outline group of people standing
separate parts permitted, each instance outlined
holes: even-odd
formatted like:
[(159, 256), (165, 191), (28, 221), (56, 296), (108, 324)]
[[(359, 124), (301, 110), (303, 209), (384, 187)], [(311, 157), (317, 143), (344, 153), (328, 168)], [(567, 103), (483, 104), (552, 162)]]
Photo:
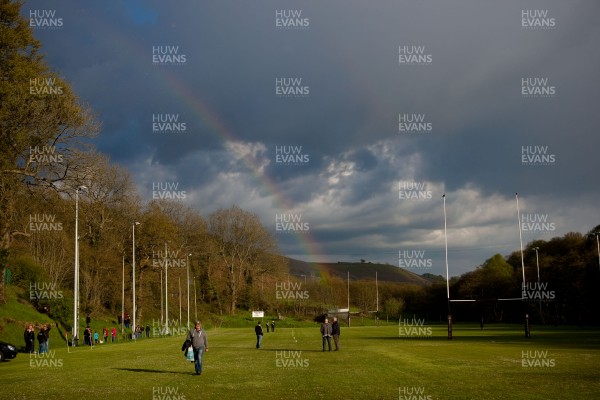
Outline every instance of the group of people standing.
[(321, 326), (320, 330), (322, 337), (322, 347), (324, 353), (326, 342), (328, 346), (328, 351), (331, 351), (331, 338), (333, 337), (335, 345), (335, 351), (339, 351), (339, 344), (340, 328), (338, 320), (335, 316), (331, 325), (328, 318), (325, 319)]
[(132, 335), (133, 340), (134, 339), (138, 339), (143, 338), (144, 334), (144, 330), (147, 338), (150, 337), (150, 329), (151, 331), (150, 325), (147, 324), (145, 328), (141, 325), (136, 326)]
[[(264, 335), (264, 333), (261, 322), (259, 321), (255, 327), (255, 333), (257, 337), (257, 341), (256, 346), (257, 349), (260, 349), (262, 344), (262, 339)], [(275, 332), (275, 325), (274, 321), (271, 321), (271, 328), (272, 332)], [(269, 332), (269, 323), (267, 320), (266, 324), (267, 332)]]
[[(339, 351), (340, 326), (337, 318), (335, 316), (331, 325), (327, 317), (321, 325), (320, 331), (322, 336), (322, 343), (323, 353), (325, 350), (326, 344), (327, 342), (329, 352), (331, 349), (331, 338), (333, 338), (335, 345), (335, 351)], [(255, 327), (255, 333), (257, 338), (256, 347), (258, 349), (260, 349), (262, 345), (262, 340), (264, 333), (260, 320)], [(275, 330), (275, 325), (273, 320), (271, 326), (273, 333)], [(269, 332), (268, 328), (269, 322), (266, 323), (267, 328), (267, 332)]]
[[(39, 343), (38, 352), (40, 354), (47, 353), (49, 348), (49, 334), (51, 328), (49, 324), (44, 324), (39, 327), (39, 331), (37, 335), (38, 345)], [(25, 348), (26, 353), (35, 353), (35, 341), (36, 337), (34, 327), (32, 323), (26, 325), (26, 328), (24, 332)]]

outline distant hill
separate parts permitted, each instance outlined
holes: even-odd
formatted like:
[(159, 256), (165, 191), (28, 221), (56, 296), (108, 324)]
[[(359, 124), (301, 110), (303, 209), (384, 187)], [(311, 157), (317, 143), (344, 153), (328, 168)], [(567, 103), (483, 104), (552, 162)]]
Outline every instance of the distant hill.
[(290, 274), (299, 277), (305, 276), (309, 279), (312, 277), (321, 277), (322, 273), (325, 272), (332, 276), (346, 279), (349, 271), (350, 280), (375, 280), (375, 271), (380, 282), (388, 282), (412, 284), (420, 286), (430, 286), (432, 281), (412, 272), (406, 270), (389, 264), (385, 264), (354, 262), (322, 263), (306, 262), (294, 259), (288, 258)]

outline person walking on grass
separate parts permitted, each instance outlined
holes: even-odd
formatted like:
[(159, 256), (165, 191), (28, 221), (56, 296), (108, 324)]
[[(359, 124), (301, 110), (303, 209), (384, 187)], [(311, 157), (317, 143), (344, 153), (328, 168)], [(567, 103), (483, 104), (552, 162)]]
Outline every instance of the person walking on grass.
[[(257, 339), (256, 348), (259, 349), (261, 348), (261, 344), (264, 333), (261, 324), (260, 320), (255, 327), (255, 332)], [(268, 323), (267, 321), (267, 325), (268, 327)]]
[(329, 321), (328, 318), (325, 318), (324, 322), (321, 326), (320, 333), (321, 331), (322, 337), (322, 343), (323, 353), (325, 350), (325, 343), (327, 342), (328, 346), (328, 350), (331, 351), (331, 343), (332, 327), (330, 323), (329, 325)]
[(206, 332), (202, 328), (200, 321), (195, 321), (195, 327), (188, 332), (187, 338), (191, 343), (194, 352), (195, 372), (196, 375), (201, 375), (202, 371), (202, 358), (204, 352), (208, 352), (208, 348)]

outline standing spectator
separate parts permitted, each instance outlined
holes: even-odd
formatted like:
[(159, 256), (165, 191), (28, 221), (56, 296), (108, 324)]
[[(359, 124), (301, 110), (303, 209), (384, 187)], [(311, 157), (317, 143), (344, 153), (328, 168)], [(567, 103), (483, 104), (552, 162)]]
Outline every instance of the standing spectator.
[(208, 351), (207, 337), (205, 331), (203, 330), (199, 321), (195, 321), (195, 326), (188, 334), (187, 338), (191, 343), (194, 351), (195, 371), (196, 375), (201, 375), (202, 371), (202, 361), (203, 353)]
[(98, 344), (99, 340), (99, 335), (97, 331), (95, 331), (93, 336), (94, 338), (94, 344)]
[(146, 333), (146, 337), (149, 338), (150, 336), (150, 329), (151, 329), (149, 324), (147, 324), (145, 329)]
[(42, 328), (43, 333), (45, 337), (44, 348), (45, 352), (48, 352), (49, 348), (49, 333), (51, 328), (50, 325), (46, 324), (44, 324)]
[(44, 328), (42, 327), (38, 333), (37, 338), (39, 346), (38, 353), (41, 354), (45, 353), (46, 351), (45, 345), (46, 341), (46, 337), (43, 330)]
[(32, 324), (27, 324), (26, 329), (24, 333), (25, 347), (25, 351), (28, 353), (33, 353), (35, 350), (35, 336), (34, 329)]
[(116, 335), (117, 331), (115, 327), (112, 327), (111, 330), (111, 340), (114, 344), (116, 337)]
[(89, 327), (86, 327), (84, 331), (84, 345), (86, 345), (86, 346), (91, 344), (90, 339), (90, 332)]
[(108, 330), (105, 326), (103, 329), (103, 331), (104, 343), (108, 343)]
[(272, 332), (275, 332), (275, 325), (274, 321), (271, 321), (271, 328)]
[[(257, 341), (256, 346), (257, 349), (261, 348), (262, 339), (264, 334), (261, 324), (260, 320), (255, 327), (255, 333), (257, 337)], [(267, 328), (268, 326), (268, 321), (267, 323)]]
[(331, 343), (332, 327), (329, 323), (328, 318), (325, 318), (325, 320), (321, 327), (320, 331), (322, 335), (322, 341), (323, 353), (325, 350), (325, 344), (327, 341), (329, 351), (331, 351)]
[[(266, 326), (267, 332), (268, 334), (270, 330), (269, 326), (269, 322), (267, 320)], [(260, 325), (260, 322), (259, 323)], [(262, 330), (262, 327), (261, 328)]]
[(335, 346), (335, 351), (339, 351), (339, 346), (340, 326), (337, 317), (333, 317), (332, 330), (332, 335), (334, 340)]

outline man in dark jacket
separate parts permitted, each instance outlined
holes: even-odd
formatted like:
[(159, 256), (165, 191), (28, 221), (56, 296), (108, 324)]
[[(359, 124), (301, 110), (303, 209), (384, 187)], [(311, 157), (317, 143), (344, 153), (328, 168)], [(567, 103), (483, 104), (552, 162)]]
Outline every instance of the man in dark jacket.
[[(263, 331), (260, 320), (255, 327), (255, 331), (257, 338), (256, 348), (258, 349), (261, 348), (262, 339), (264, 334)], [(267, 325), (268, 327), (268, 323), (267, 321)]]
[(199, 321), (195, 321), (195, 327), (188, 334), (187, 338), (191, 343), (194, 351), (195, 371), (196, 375), (200, 375), (202, 372), (202, 359), (203, 353), (208, 351), (207, 337), (205, 331), (203, 330)]
[(339, 344), (340, 328), (337, 317), (333, 317), (332, 330), (332, 335), (334, 340), (335, 346), (335, 351), (339, 351)]
[(320, 331), (322, 335), (322, 339), (323, 353), (325, 350), (325, 344), (327, 341), (329, 351), (331, 351), (331, 343), (332, 327), (327, 318), (325, 318), (324, 322), (321, 326), (321, 327)]
[(39, 332), (38, 331), (37, 339), (39, 344), (39, 348), (38, 353), (41, 354), (45, 353), (46, 351), (45, 345), (47, 338), (46, 340), (46, 336), (44, 332), (44, 328), (41, 328)]

